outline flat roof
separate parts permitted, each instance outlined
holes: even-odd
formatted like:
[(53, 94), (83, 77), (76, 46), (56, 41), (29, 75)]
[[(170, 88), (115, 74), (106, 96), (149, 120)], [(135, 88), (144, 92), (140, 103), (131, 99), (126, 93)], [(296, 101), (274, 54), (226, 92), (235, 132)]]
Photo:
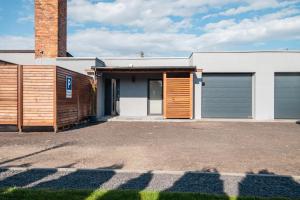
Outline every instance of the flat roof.
[(16, 65), (18, 64), (14, 63), (3, 60), (0, 59), (0, 64), (11, 65)]
[(0, 53), (35, 53), (35, 51), (33, 50), (0, 50)]
[[(35, 50), (0, 50), (0, 53), (35, 53)], [(65, 52), (67, 53), (67, 57), (73, 57), (69, 52)]]
[(196, 70), (196, 66), (130, 66), (126, 67), (122, 66), (111, 66), (99, 67), (95, 66), (91, 68), (97, 70), (95, 71), (106, 72), (129, 72), (148, 71), (157, 71), (161, 72), (166, 71), (194, 71)]

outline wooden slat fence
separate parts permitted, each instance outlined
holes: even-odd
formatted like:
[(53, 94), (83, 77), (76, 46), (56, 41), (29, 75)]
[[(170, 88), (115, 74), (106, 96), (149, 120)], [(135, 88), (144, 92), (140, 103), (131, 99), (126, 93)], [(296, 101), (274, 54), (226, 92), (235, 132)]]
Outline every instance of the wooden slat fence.
[[(11, 64), (0, 63), (0, 125), (15, 125), (20, 128), (23, 126), (48, 126), (52, 127), (56, 130), (64, 126), (77, 123), (94, 114), (94, 96), (92, 88), (92, 78), (82, 74), (56, 66), (46, 66), (42, 65), (22, 66)], [(72, 76), (72, 98), (66, 98), (66, 76)]]
[[(70, 124), (76, 123), (84, 119), (88, 116), (92, 115), (92, 110), (93, 112), (92, 105), (92, 85), (91, 83), (92, 79), (85, 75), (80, 74), (60, 67), (58, 67), (56, 72), (57, 76), (57, 81), (56, 79), (57, 85), (57, 124), (58, 128)], [(66, 89), (65, 91), (66, 83), (66, 76), (71, 76), (73, 84), (72, 93), (72, 98), (66, 98)]]
[(0, 66), (0, 124), (3, 125), (17, 125), (18, 121), (18, 65), (11, 64), (7, 64), (1, 61)]
[(23, 115), (23, 126), (54, 126), (54, 114), (53, 110), (54, 106), (53, 104), (54, 92), (54, 74), (55, 66), (23, 66), (23, 111), (22, 109)]

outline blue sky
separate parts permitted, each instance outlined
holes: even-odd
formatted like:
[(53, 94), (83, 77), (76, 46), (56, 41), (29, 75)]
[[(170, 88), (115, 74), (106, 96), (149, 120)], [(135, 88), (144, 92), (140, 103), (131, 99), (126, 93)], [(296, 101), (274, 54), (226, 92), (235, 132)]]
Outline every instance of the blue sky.
[[(130, 0), (101, 0), (68, 0), (68, 51), (77, 56), (95, 56), (99, 57), (112, 56), (137, 56), (140, 51), (144, 51), (146, 56), (187, 56), (193, 51), (236, 51), (259, 50), (300, 50), (300, 0), (176, 0)], [(34, 0), (2, 0), (0, 6), (0, 49), (33, 49), (34, 43)]]

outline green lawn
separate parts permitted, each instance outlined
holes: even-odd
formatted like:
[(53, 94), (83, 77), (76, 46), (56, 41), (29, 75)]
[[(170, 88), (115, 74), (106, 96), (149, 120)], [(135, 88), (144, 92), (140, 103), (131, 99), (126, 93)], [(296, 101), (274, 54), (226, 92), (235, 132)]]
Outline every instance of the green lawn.
[[(161, 192), (139, 191), (135, 191), (127, 190), (119, 191), (111, 190), (113, 191), (98, 190), (94, 191), (90, 190), (47, 190), (25, 189), (19, 189), (12, 188), (8, 189), (0, 189), (0, 200), (14, 200), (18, 199), (27, 200), (70, 200), (68, 199), (77, 200), (115, 200), (119, 199), (126, 200), (165, 200), (169, 199), (174, 200), (205, 200), (203, 199), (212, 200), (266, 200), (266, 198), (240, 198), (223, 196), (199, 194), (195, 193), (175, 193)], [(271, 198), (268, 200), (274, 200), (277, 198)]]

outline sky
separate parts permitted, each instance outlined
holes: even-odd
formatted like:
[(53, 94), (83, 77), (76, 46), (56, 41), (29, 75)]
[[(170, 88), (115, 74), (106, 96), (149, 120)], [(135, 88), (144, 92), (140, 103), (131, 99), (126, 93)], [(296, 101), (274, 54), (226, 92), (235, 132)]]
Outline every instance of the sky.
[[(147, 57), (176, 56), (185, 57), (196, 51), (243, 51), (266, 50), (300, 50), (300, 0), (177, 0), (68, 0), (68, 51), (75, 56), (120, 57), (138, 56), (142, 50)], [(34, 0), (0, 0), (0, 49), (34, 49)]]

